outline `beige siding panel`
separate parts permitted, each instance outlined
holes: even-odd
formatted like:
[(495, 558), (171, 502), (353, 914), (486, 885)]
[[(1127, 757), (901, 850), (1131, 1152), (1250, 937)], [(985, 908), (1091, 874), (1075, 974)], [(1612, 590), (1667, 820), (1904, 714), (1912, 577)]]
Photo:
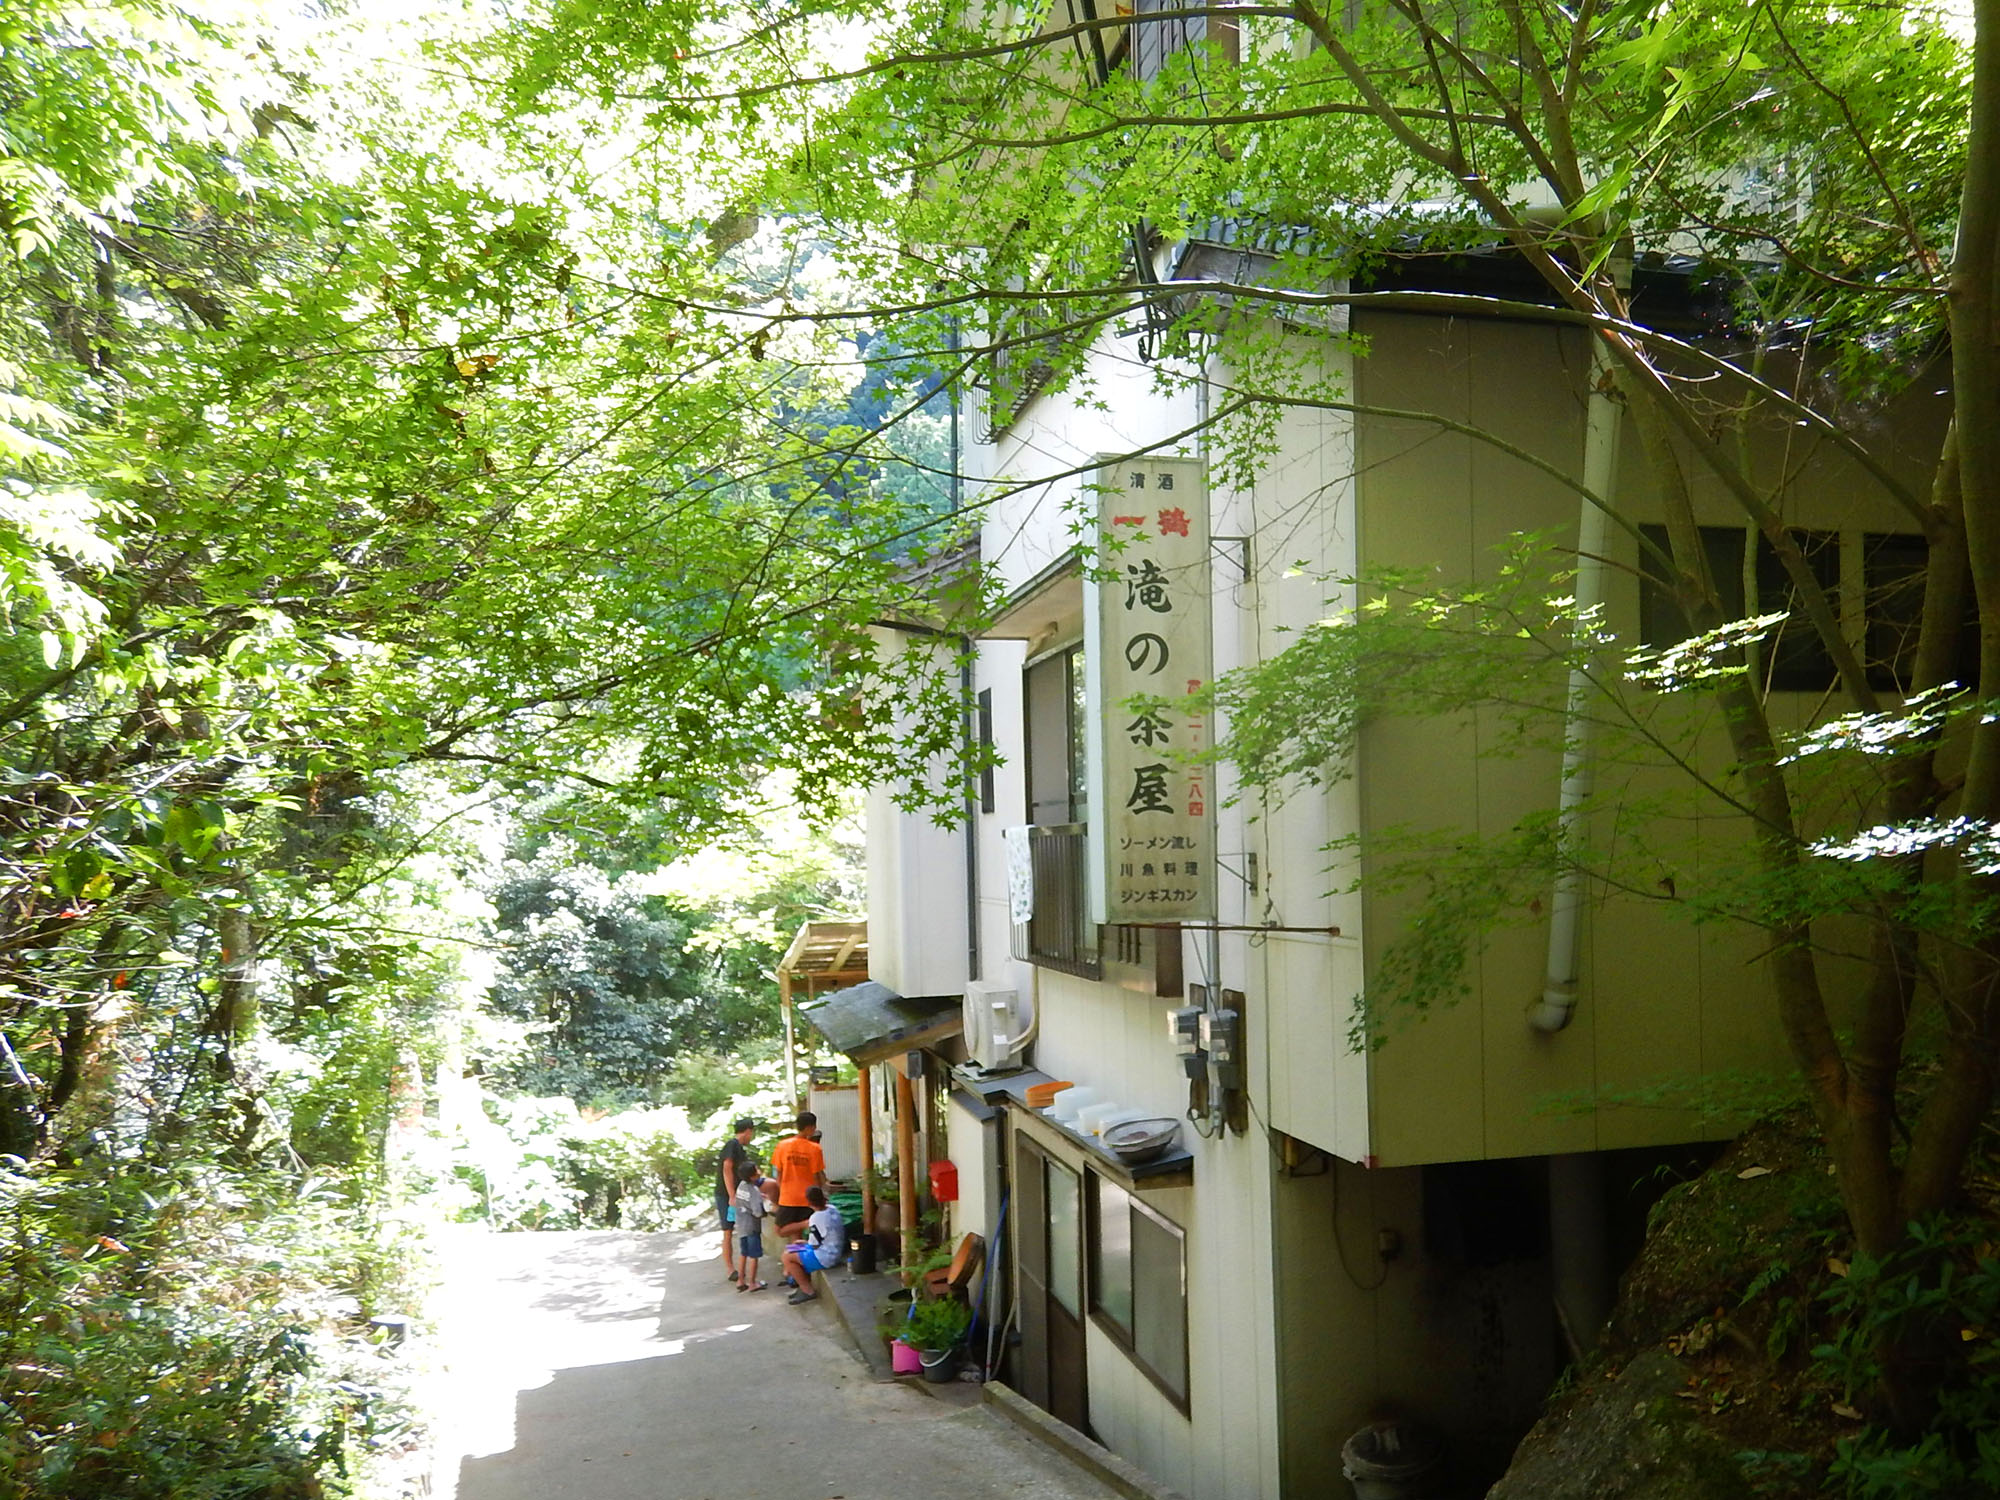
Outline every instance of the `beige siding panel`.
[(1592, 909), (1589, 976), (1571, 1033), (1586, 1025), (1594, 1028), (1601, 1065), (1598, 1082), (1599, 1146), (1605, 1149), (1700, 1137), (1707, 1133), (1698, 1115), (1685, 1106), (1684, 1089), (1702, 1062), (1700, 1011), (1703, 982), (1700, 934), (1691, 923), (1667, 918), (1658, 907), (1634, 897), (1613, 894)]
[[(1595, 1138), (1590, 1119), (1552, 1113), (1554, 1097), (1588, 1091), (1593, 1081), (1592, 1035), (1588, 1025), (1553, 1039), (1537, 1032), (1526, 1022), (1528, 1009), (1542, 994), (1546, 969), (1546, 927), (1534, 906), (1508, 915), (1475, 963), (1485, 1051), (1485, 1155), (1497, 1156), (1590, 1149)], [(1473, 354), (1468, 419), (1476, 426), (1532, 454), (1580, 465), (1583, 440), (1585, 346), (1573, 330), (1478, 321), (1467, 325), (1462, 338)], [(1509, 537), (1526, 529), (1574, 537), (1580, 503), (1573, 489), (1489, 443), (1469, 443), (1474, 577), (1485, 584), (1498, 581)], [(1561, 764), (1555, 747), (1499, 754), (1509, 727), (1499, 712), (1483, 710), (1477, 721), (1478, 834), (1485, 839), (1503, 838), (1525, 813), (1552, 810), (1560, 798)], [(1539, 890), (1529, 900), (1545, 906), (1551, 893)]]
[[(1788, 1066), (1751, 929), (1719, 922), (1698, 928), (1668, 902), (1597, 889), (1587, 906), (1579, 1007), (1568, 1030), (1548, 1038), (1530, 1032), (1523, 1013), (1540, 991), (1546, 920), (1532, 910), (1491, 937), (1471, 967), (1468, 1001), (1397, 1031), (1370, 1064), (1371, 1150), (1387, 1164), (1667, 1142), (1717, 1134), (1725, 1121), (1702, 1108), (1714, 1095), (1768, 1098)], [(1493, 577), (1495, 543), (1532, 527), (1572, 537), (1579, 501), (1566, 486), (1486, 444), (1389, 419), (1366, 418), (1356, 434), (1361, 566), (1429, 566), (1442, 578)], [(1357, 364), (1357, 395), (1366, 404), (1431, 410), (1475, 424), (1565, 467), (1581, 465), (1586, 350), (1572, 332), (1522, 325), (1362, 315), (1355, 322), (1371, 349)], [(1372, 724), (1362, 736), (1359, 816), (1368, 831), (1467, 819), (1487, 838), (1505, 832), (1526, 812), (1552, 808), (1560, 789), (1552, 750), (1506, 761), (1478, 758), (1477, 748), (1494, 745), (1501, 723), (1485, 714), (1475, 723)], [(1775, 415), (1751, 439), (1759, 482), (1794, 477), (1783, 507), (1789, 523), (1838, 530), (1851, 563), (1863, 530), (1910, 530), (1909, 519), (1842, 455)], [(1671, 819), (1652, 830), (1662, 841), (1656, 877), (1640, 859), (1622, 867), (1643, 889), (1713, 875), (1741, 849), (1742, 826), (1682, 787)], [(1365, 962), (1371, 976), (1415, 903), (1406, 895), (1371, 889), (1364, 898)], [(1614, 532), (1608, 622), (1630, 640), (1638, 622), (1632, 543)], [(1641, 448), (1625, 442), (1620, 507), (1637, 523), (1661, 519)], [(1698, 460), (1687, 464), (1699, 519), (1710, 525), (1742, 525), (1737, 503)], [(1832, 955), (1852, 934), (1826, 923), (1822, 975), (1837, 1014), (1861, 976), (1854, 961)], [(1801, 692), (1774, 696), (1770, 715), (1781, 733), (1803, 731), (1843, 705)], [(1907, 474), (1917, 482), (1938, 433), (1941, 403), (1909, 402)], [(1695, 758), (1720, 776), (1732, 757), (1707, 704), (1689, 710), (1708, 719)], [(1596, 1120), (1547, 1108), (1563, 1098), (1596, 1105)], [(1839, 602), (1852, 630), (1861, 624), (1852, 595)], [(1287, 1080), (1297, 1117), (1307, 1118), (1295, 1075)], [(1601, 761), (1599, 779), (1627, 773)]]
[[(1366, 1064), (1342, 1050), (1347, 1002), (1358, 989), (1354, 946), (1363, 913), (1359, 896), (1328, 893), (1353, 879), (1350, 872), (1328, 872), (1327, 842), (1357, 826), (1360, 802), (1350, 778), (1327, 786), (1296, 785), (1256, 798), (1248, 843), (1258, 854), (1259, 889), (1247, 897), (1244, 920), (1302, 927), (1339, 926), (1349, 951), (1338, 954), (1321, 938), (1272, 936), (1244, 955), (1262, 990), (1251, 1046), (1265, 1053), (1270, 1093), (1265, 1105), (1271, 1126), (1357, 1155), (1366, 1153)], [(1343, 413), (1294, 411), (1284, 415), (1284, 450), (1251, 488), (1253, 629), (1246, 633), (1245, 648), (1260, 659), (1273, 656), (1346, 602), (1343, 581), (1356, 571), (1353, 495), (1352, 419)]]
[(1480, 958), (1484, 1055), (1485, 1156), (1500, 1157), (1594, 1150), (1599, 1145), (1595, 1116), (1577, 1111), (1576, 1100), (1589, 1097), (1595, 1085), (1595, 1043), (1601, 1031), (1598, 1017), (1582, 1009), (1564, 1032), (1550, 1037), (1528, 1024), (1528, 1008), (1542, 993), (1546, 967), (1546, 938), (1538, 926), (1496, 933)]
[[(1473, 569), (1472, 454), (1469, 441), (1422, 423), (1364, 419), (1357, 430), (1359, 562), (1363, 572), (1386, 566), (1432, 565), (1440, 578), (1467, 578)], [(1482, 1022), (1476, 1005), (1458, 1004), (1413, 1021), (1398, 1017), (1387, 1043), (1370, 1059), (1371, 1142), (1386, 1163), (1484, 1154)], [(1405, 826), (1448, 826), (1458, 815), (1478, 816), (1470, 723), (1394, 722), (1373, 724), (1363, 732), (1358, 760), (1362, 828), (1372, 832)], [(1465, 324), (1422, 319), (1356, 317), (1356, 329), (1371, 339), (1368, 355), (1356, 361), (1356, 392), (1361, 404), (1433, 411), (1464, 421), (1471, 410), (1472, 349), (1462, 336)], [(1384, 947), (1394, 941), (1414, 903), (1410, 894), (1364, 891), (1365, 961), (1370, 977)]]
[[(1763, 958), (1770, 942), (1760, 930), (1741, 922), (1715, 921), (1700, 927), (1704, 998), (1700, 1011), (1704, 1069), (1710, 1076), (1710, 1089), (1721, 1112), (1709, 1132), (1720, 1135), (1740, 1127), (1751, 1115), (1775, 1102), (1774, 1091), (1796, 1087)], [(1741, 824), (1716, 818), (1702, 819), (1700, 853), (1705, 865), (1739, 864), (1748, 854)]]
[[(1417, 1015), (1393, 1014), (1386, 1018), (1386, 1040), (1370, 1057), (1370, 1135), (1374, 1152), (1387, 1165), (1484, 1156), (1484, 1071), (1482, 1010), (1476, 993)], [(1369, 729), (1362, 755), (1364, 820), (1369, 828), (1449, 823), (1436, 809), (1448, 808), (1469, 780), (1470, 734), (1438, 725), (1395, 720)], [(1394, 942), (1418, 903), (1418, 892), (1369, 892), (1365, 921), (1369, 938), (1363, 955), (1371, 978), (1385, 946)]]
[(1262, 945), (1264, 986), (1269, 995), (1285, 999), (1270, 1006), (1272, 1031), (1265, 1063), (1270, 1081), (1270, 1126), (1354, 1161), (1368, 1155), (1367, 1058), (1350, 1050), (1347, 1039), (1351, 1003), (1360, 990), (1360, 946), (1352, 941), (1273, 936)]

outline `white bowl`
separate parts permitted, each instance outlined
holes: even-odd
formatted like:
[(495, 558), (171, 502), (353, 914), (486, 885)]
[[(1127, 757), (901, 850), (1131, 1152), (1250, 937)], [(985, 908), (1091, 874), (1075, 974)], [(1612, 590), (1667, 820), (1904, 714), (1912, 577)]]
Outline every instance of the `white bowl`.
[(1128, 1165), (1143, 1164), (1163, 1155), (1178, 1142), (1180, 1127), (1179, 1122), (1169, 1117), (1154, 1116), (1126, 1122), (1108, 1131), (1105, 1137), (1105, 1146)]

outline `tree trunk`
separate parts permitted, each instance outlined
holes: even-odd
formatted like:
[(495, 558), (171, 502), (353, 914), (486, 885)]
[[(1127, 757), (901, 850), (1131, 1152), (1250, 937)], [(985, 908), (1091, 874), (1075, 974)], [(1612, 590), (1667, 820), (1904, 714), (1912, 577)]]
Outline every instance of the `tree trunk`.
[(217, 932), (222, 953), (215, 1029), (224, 1040), (225, 1056), (233, 1058), (234, 1052), (254, 1035), (258, 1019), (259, 998), (255, 980), (256, 944), (249, 913), (239, 906), (223, 906), (217, 910)]

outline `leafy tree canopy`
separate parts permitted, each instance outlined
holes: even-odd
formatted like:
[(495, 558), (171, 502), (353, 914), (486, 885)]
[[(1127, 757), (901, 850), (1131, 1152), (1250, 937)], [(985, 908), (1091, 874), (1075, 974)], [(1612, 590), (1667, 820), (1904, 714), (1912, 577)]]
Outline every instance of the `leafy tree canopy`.
[[(1274, 413), (1301, 405), (1407, 422), (1490, 444), (1578, 489), (1573, 456), (1530, 453), (1437, 412), (1366, 409), (1267, 308), (1340, 337), (1342, 307), (1507, 317), (1580, 330), (1596, 400), (1614, 405), (1666, 538), (1643, 536), (1629, 505), (1586, 491), (1694, 628), (1681, 660), (1641, 664), (1601, 637), (1589, 556), (1539, 566), (1527, 591), (1482, 592), (1473, 580), (1334, 580), (1332, 611), (1374, 607), (1350, 638), (1329, 630), (1223, 690), (1249, 774), (1321, 768), (1374, 713), (1465, 713), (1519, 686), (1448, 657), (1467, 648), (1518, 667), (1523, 629), (1541, 646), (1540, 727), (1515, 744), (1577, 745), (1648, 692), (1699, 693), (1711, 731), (1690, 790), (1745, 831), (1743, 861), (1685, 892), (1691, 910), (1761, 928), (1769, 990), (1829, 1145), (1860, 1246), (1883, 1255), (1956, 1198), (1968, 1148), (2000, 1076), (2000, 946), (1990, 836), (2000, 819), (2000, 441), (2000, 366), (1992, 357), (2000, 268), (2000, 13), (1991, 5), (1624, 4), (1358, 5), (920, 5), (888, 17), (836, 0), (757, 19), (662, 5), (637, 15), (549, 3), (485, 49), (506, 59), (517, 109), (555, 121), (585, 100), (657, 133), (728, 131), (730, 200), (798, 216), (940, 370), (958, 372), (971, 325), (999, 426), (1042, 384), (1088, 404), (1103, 357), (1144, 362), (1163, 391), (1206, 390), (1204, 449), (1224, 482), (1248, 481), (1275, 451)], [(1802, 447), (1858, 476), (1923, 539), (1910, 648), (1871, 660), (1786, 521)], [(1493, 893), (1557, 874), (1618, 880), (1586, 845), (1592, 809), (1581, 803), (1438, 883), (1431, 942), (1408, 949), (1388, 988), (1421, 1005), (1451, 998), (1465, 951), (1496, 918)], [(1768, 672), (1779, 617), (1740, 622), (1700, 538), (1697, 497), (1725, 495), (1786, 579), (1788, 628), (1817, 641), (1837, 684), (1802, 738), (1772, 710)], [(1843, 928), (1862, 931), (1865, 974), (1851, 1030), (1836, 1021)], [(1231, 247), (1236, 270), (1179, 279), (1167, 247), (1195, 238)], [(1913, 1018), (1928, 1010), (1939, 1034), (1936, 1070), (1904, 1098)], [(1686, 742), (1680, 699), (1638, 733), (1655, 765)], [(1977, 667), (1962, 667), (1958, 634), (1969, 612), (1979, 618)], [(1003, 477), (1024, 487), (1062, 476), (1054, 463)]]

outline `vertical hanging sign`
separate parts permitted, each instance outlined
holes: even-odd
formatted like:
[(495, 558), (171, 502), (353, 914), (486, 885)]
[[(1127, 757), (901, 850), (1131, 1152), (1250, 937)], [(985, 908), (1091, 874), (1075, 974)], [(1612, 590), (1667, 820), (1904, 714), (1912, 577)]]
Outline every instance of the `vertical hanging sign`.
[[(1106, 463), (1100, 471), (1099, 671), (1101, 684), (1106, 922), (1141, 924), (1214, 919), (1214, 824), (1211, 769), (1185, 758), (1208, 748), (1208, 722), (1184, 701), (1207, 684), (1211, 669), (1210, 545), (1207, 489), (1202, 464), (1194, 460), (1146, 458)], [(1139, 707), (1133, 698), (1166, 700)]]

